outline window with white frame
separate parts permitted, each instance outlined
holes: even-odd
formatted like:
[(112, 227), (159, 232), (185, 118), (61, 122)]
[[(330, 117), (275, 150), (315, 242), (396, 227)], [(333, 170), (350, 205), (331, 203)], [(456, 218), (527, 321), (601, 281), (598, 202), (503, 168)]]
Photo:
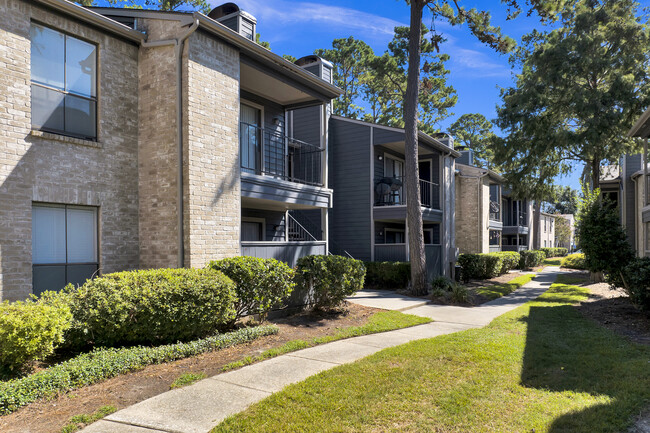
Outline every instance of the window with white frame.
[(384, 230), (385, 240), (385, 244), (405, 244), (405, 230), (399, 229), (395, 229), (387, 228)]
[(40, 24), (32, 23), (30, 28), (31, 48), (31, 105), (32, 127), (40, 130), (94, 140), (97, 136), (97, 46)]
[(97, 273), (99, 267), (98, 258), (98, 236), (97, 207), (34, 203), (32, 209), (32, 243), (33, 287), (34, 295), (46, 290), (58, 290), (70, 283), (75, 284), (82, 284)]

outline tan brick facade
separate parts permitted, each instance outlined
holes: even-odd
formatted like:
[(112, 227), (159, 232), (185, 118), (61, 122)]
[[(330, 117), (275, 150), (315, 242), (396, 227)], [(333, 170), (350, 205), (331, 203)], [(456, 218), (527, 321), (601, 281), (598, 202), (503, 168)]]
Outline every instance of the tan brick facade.
[(455, 222), (456, 230), (456, 245), (461, 253), (489, 253), (489, 181), (487, 177), (456, 175), (456, 184)]
[[(32, 202), (43, 202), (98, 206), (99, 212), (100, 267), (104, 273), (139, 267), (138, 261), (137, 100), (138, 88), (137, 61), (138, 49), (135, 45), (107, 35), (80, 23), (49, 12), (28, 2), (16, 0), (0, 0), (0, 89), (0, 300), (24, 299), (31, 291), (32, 280), (31, 227)], [(32, 19), (52, 28), (75, 35), (98, 45), (98, 120), (98, 141), (94, 142), (31, 131), (30, 46), (29, 30)]]

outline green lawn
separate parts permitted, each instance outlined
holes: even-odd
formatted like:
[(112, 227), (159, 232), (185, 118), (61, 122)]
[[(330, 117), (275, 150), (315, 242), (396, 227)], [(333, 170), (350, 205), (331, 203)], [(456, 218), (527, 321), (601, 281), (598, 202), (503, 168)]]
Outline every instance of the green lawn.
[(525, 284), (531, 281), (536, 276), (533, 274), (525, 274), (511, 280), (507, 283), (478, 288), (475, 290), (478, 295), (484, 296), (491, 300), (493, 300), (511, 293)]
[(544, 296), (495, 320), (487, 327), (415, 342), (382, 351), (363, 360), (324, 372), (271, 396), (218, 426), (212, 432), (262, 432), (289, 431), (312, 432), (569, 432), (623, 432), (641, 408), (650, 403), (650, 348), (632, 343), (585, 319), (570, 304), (585, 297), (587, 290), (571, 284), (577, 281), (562, 277)]
[(550, 258), (544, 259), (543, 265), (559, 266), (562, 264), (562, 260), (564, 260), (560, 257), (553, 257), (555, 258)]

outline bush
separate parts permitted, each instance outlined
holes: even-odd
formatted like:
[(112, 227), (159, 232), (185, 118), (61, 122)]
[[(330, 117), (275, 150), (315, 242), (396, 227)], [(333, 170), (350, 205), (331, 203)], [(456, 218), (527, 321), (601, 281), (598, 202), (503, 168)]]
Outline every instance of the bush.
[(235, 284), (220, 272), (207, 269), (157, 269), (114, 273), (90, 280), (80, 287), (67, 286), (65, 292), (73, 317), (73, 325), (70, 331), (70, 342), (74, 347), (92, 344), (100, 346), (112, 346), (138, 344), (158, 344), (189, 340), (211, 334), (231, 322), (235, 316)]
[(343, 303), (346, 297), (352, 295), (363, 288), (365, 274), (366, 270), (362, 261), (335, 255), (313, 255), (300, 258), (297, 263), (296, 276), (299, 284), (310, 290), (313, 304), (315, 308), (324, 309), (337, 307)]
[(636, 258), (624, 268), (623, 273), (625, 277), (626, 289), (631, 301), (636, 305), (645, 310), (650, 310), (650, 257), (644, 257), (642, 258)]
[(38, 399), (51, 396), (77, 388), (99, 382), (150, 365), (173, 361), (251, 341), (266, 335), (277, 334), (278, 330), (277, 326), (261, 326), (253, 328), (245, 328), (235, 331), (185, 343), (179, 343), (155, 347), (103, 348), (86, 353), (29, 376), (0, 383), (0, 415), (8, 414)]
[(572, 269), (584, 270), (586, 269), (585, 258), (584, 254), (580, 253), (577, 253), (566, 256), (562, 261), (561, 267)]
[(451, 291), (451, 295), (450, 299), (455, 303), (464, 304), (469, 302), (469, 292), (466, 287), (460, 284), (456, 283), (452, 285)]
[(442, 293), (451, 291), (453, 286), (453, 282), (445, 276), (440, 276), (433, 279), (431, 283), (432, 293), (436, 296), (441, 296)]
[(273, 259), (266, 259), (244, 256), (246, 257), (234, 257), (212, 262), (207, 266), (214, 270), (220, 271), (235, 282), (237, 296), (235, 321), (246, 314), (259, 314), (263, 321), (266, 317), (268, 311), (288, 298), (295, 287), (294, 277), (295, 271), (284, 263)]
[(465, 283), (472, 279), (487, 279), (496, 277), (505, 273), (512, 269), (517, 268), (520, 260), (520, 255), (516, 252), (495, 252), (497, 253), (479, 254), (463, 254), (459, 256), (458, 262), (461, 267), (461, 277)]
[(553, 247), (551, 248), (542, 248), (539, 250), (544, 252), (546, 256), (546, 258), (557, 257), (562, 257), (566, 256), (568, 252), (568, 248)]
[(28, 302), (0, 303), (0, 369), (3, 373), (22, 369), (30, 361), (42, 359), (51, 354), (58, 345), (63, 342), (64, 331), (70, 326), (71, 313), (68, 307), (61, 304), (47, 305), (29, 301)]
[(389, 289), (403, 289), (408, 287), (410, 279), (411, 273), (410, 263), (406, 262), (364, 262), (364, 266), (366, 267), (365, 286), (370, 288)]
[(520, 252), (521, 259), (519, 265), (519, 269), (528, 269), (542, 265), (546, 257), (546, 255), (543, 251), (539, 250), (528, 250)]

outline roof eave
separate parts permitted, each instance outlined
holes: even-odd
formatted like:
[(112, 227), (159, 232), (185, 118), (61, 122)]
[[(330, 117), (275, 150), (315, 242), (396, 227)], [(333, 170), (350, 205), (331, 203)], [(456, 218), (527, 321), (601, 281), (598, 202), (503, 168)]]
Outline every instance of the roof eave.
[(646, 125), (650, 119), (650, 108), (648, 108), (641, 116), (634, 125), (627, 133), (628, 137), (636, 137), (647, 138), (649, 134), (648, 133), (644, 134), (640, 134), (641, 131)]

